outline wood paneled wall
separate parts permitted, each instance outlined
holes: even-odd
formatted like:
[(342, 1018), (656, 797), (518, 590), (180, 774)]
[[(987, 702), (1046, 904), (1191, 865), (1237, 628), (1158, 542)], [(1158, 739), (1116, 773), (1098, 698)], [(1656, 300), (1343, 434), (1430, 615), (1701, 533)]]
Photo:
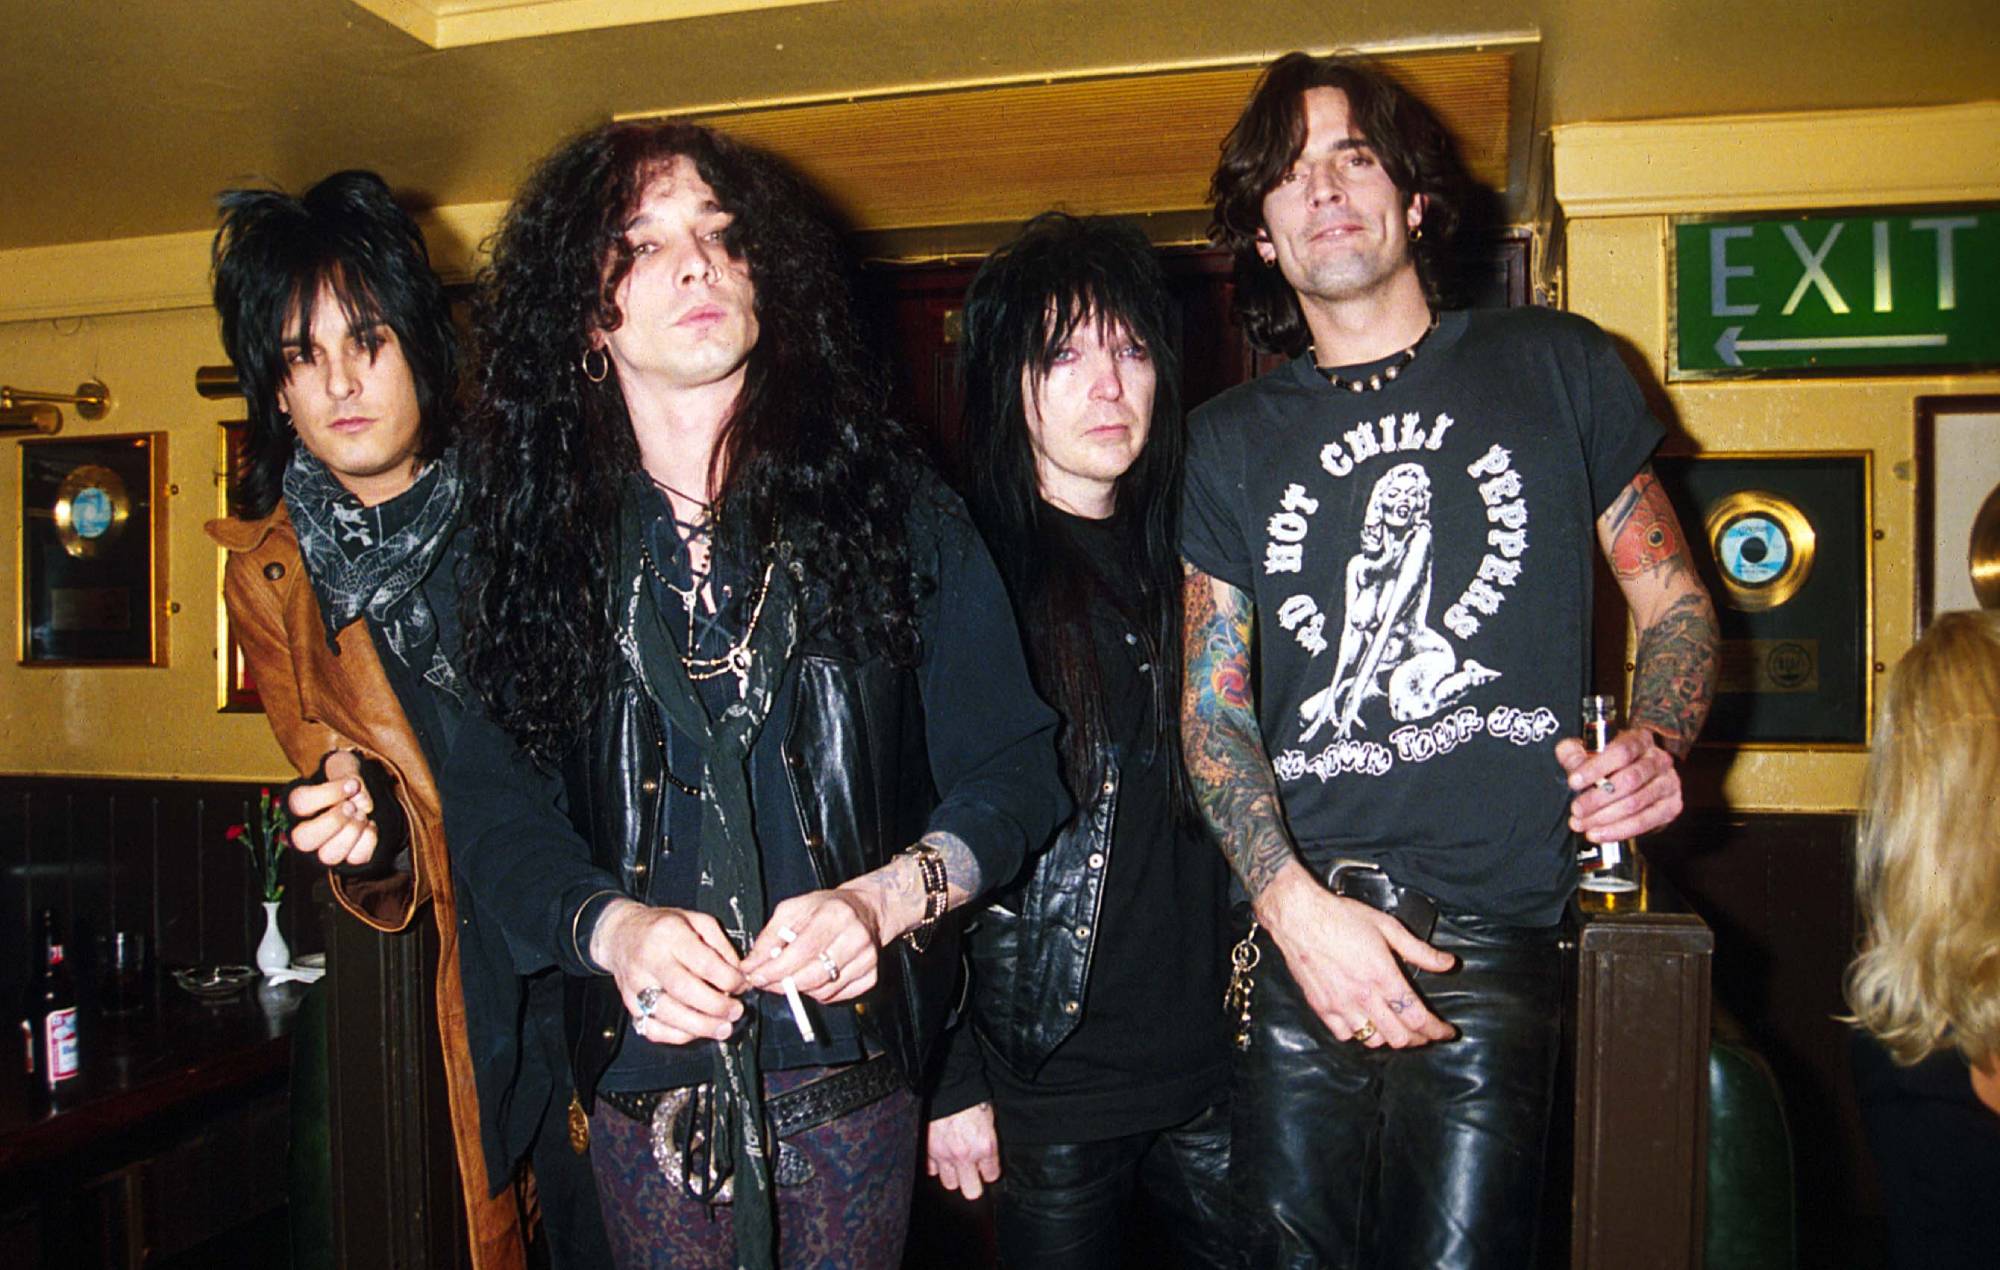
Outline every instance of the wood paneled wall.
[(1647, 861), (1666, 876), (1714, 931), (1713, 995), (1716, 1011), (1733, 1017), (1770, 1064), (1783, 1092), (1795, 1159), (1802, 1265), (1821, 1268), (1879, 1265), (1880, 1201), (1863, 1138), (1847, 1057), (1841, 977), (1855, 947), (1856, 913), (1851, 882), (1854, 817), (1840, 814), (1753, 814), (1692, 810), (1666, 832), (1645, 841)]
[[(15, 1003), (29, 973), (35, 914), (45, 906), (57, 909), (81, 991), (89, 1001), (94, 989), (95, 939), (113, 929), (145, 932), (155, 963), (164, 966), (250, 962), (264, 925), (244, 847), (224, 840), (225, 829), (254, 815), (260, 785), (248, 782), (179, 781), (0, 775), (0, 1001)], [(306, 903), (321, 871), (306, 861), (294, 860), (285, 865), (286, 892), (279, 923), (295, 954), (321, 949), (323, 939)]]

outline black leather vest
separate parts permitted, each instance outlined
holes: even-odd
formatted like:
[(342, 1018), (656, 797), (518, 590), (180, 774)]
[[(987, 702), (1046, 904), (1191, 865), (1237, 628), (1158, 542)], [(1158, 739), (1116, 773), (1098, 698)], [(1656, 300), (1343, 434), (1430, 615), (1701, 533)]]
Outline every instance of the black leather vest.
[(1022, 1079), (1031, 1079), (1080, 1022), (1097, 933), (1119, 797), (1119, 769), (1114, 757), (1106, 756), (1103, 775), (1089, 800), (1033, 862), (1029, 875), (981, 909), (966, 940), (972, 968), (972, 1005), (974, 1025), (1000, 1059)]
[[(795, 679), (792, 714), (781, 738), (767, 731), (755, 745), (750, 760), (752, 797), (758, 819), (794, 814), (820, 886), (830, 887), (876, 869), (921, 836), (936, 800), (925, 743), (924, 719), (914, 674), (877, 659), (863, 661), (801, 650), (786, 673)], [(602, 704), (564, 767), (569, 817), (592, 847), (594, 863), (618, 876), (632, 897), (648, 903), (664, 835), (663, 759), (658, 708), (634, 675), (621, 664)], [(923, 955), (899, 940), (881, 954), (877, 983), (855, 1006), (866, 1038), (888, 1055), (915, 1088), (948, 1009), (958, 961), (957, 924), (948, 917)], [(577, 1090), (588, 1110), (599, 1078), (611, 1060), (629, 1020), (612, 978), (570, 978), (564, 1012)]]

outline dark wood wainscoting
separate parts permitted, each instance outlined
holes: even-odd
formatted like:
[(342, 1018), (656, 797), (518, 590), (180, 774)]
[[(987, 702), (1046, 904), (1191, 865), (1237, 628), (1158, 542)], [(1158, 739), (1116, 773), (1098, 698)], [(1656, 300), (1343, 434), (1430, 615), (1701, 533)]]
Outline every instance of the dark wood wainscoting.
[[(264, 926), (244, 848), (223, 838), (227, 826), (245, 821), (255, 812), (259, 783), (18, 775), (0, 775), (0, 1001), (16, 1002), (29, 972), (31, 926), (40, 907), (54, 906), (70, 939), (80, 995), (94, 1004), (95, 938), (115, 929), (144, 932), (156, 963), (163, 966), (250, 962)], [(321, 870), (295, 863), (288, 865), (280, 926), (295, 954), (320, 950), (324, 943), (308, 897)]]
[(1795, 1157), (1800, 1228), (1799, 1264), (1816, 1267), (1880, 1265), (1880, 1202), (1864, 1143), (1847, 1060), (1841, 977), (1855, 946), (1856, 920), (1851, 881), (1854, 817), (1846, 814), (1757, 814), (1696, 811), (1645, 844), (1648, 861), (1665, 875), (1714, 931), (1713, 995), (1716, 1011), (1733, 1017), (1767, 1059), (1783, 1090)]

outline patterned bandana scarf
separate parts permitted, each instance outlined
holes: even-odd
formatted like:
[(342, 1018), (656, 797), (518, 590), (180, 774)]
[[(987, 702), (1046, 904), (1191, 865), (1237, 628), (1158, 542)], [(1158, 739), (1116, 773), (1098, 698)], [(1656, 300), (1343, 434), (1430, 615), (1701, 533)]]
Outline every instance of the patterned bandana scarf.
[(363, 506), (303, 445), (296, 446), (282, 481), (283, 494), (324, 622), (329, 647), (337, 651), (336, 634), (364, 613), (376, 621), (391, 652), (406, 665), (458, 697), (455, 676), (436, 641), (437, 622), (420, 587), (449, 538), (462, 488), (452, 451), (427, 465), (408, 490), (374, 507)]
[[(626, 497), (622, 514), (619, 579), (630, 579), (619, 638), (622, 653), (677, 730), (702, 745), (704, 758), (697, 908), (717, 919), (740, 954), (746, 953), (768, 918), (761, 859), (753, 827), (748, 758), (771, 706), (798, 637), (788, 548), (778, 546), (760, 619), (748, 634), (751, 659), (742, 695), (712, 720), (672, 640), (640, 564), (648, 519), (637, 498)], [(732, 1161), (734, 1182), (733, 1225), (739, 1270), (773, 1270), (776, 1264), (772, 1161), (776, 1152), (764, 1110), (759, 1054), (759, 1012), (753, 1005), (745, 1011), (745, 1024), (729, 1042), (712, 1042), (710, 1159)]]

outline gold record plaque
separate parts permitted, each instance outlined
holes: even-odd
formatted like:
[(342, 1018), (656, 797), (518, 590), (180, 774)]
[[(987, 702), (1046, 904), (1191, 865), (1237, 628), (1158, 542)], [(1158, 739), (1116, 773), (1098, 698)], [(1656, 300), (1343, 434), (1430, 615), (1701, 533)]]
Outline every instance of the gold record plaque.
[(52, 511), (57, 536), (67, 554), (78, 559), (96, 559), (118, 541), (132, 512), (131, 500), (123, 479), (109, 468), (95, 464), (82, 464), (71, 470), (59, 485)]
[(1811, 573), (1817, 548), (1817, 534), (1811, 520), (1791, 500), (1762, 489), (1739, 489), (1716, 501), (1707, 512), (1705, 527), (1727, 602), (1736, 609), (1755, 612), (1779, 607), (1794, 597)]
[(1988, 494), (1975, 518), (1968, 545), (1968, 565), (1972, 589), (1982, 609), (2000, 609), (2000, 485)]

